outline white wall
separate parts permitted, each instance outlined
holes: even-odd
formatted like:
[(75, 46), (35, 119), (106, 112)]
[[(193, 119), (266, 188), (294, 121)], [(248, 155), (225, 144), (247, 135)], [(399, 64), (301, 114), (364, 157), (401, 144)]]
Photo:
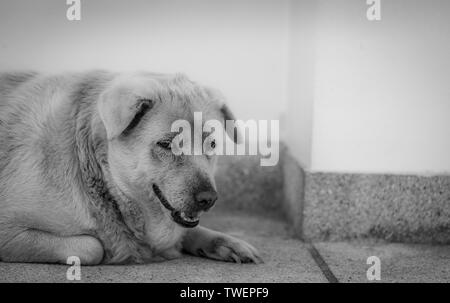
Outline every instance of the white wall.
[(315, 96), (314, 93), (314, 82), (316, 42), (315, 40), (316, 24), (316, 3), (313, 1), (297, 1), (293, 0), (290, 2), (289, 27), (289, 47), (288, 60), (289, 64), (288, 77), (288, 109), (285, 118), (283, 137), (303, 167), (309, 168), (312, 160), (312, 144), (313, 108)]
[(161, 72), (183, 72), (195, 80), (215, 86), (223, 91), (228, 98), (231, 108), (235, 110), (238, 117), (244, 119), (277, 119), (286, 107), (287, 59), (287, 30), (288, 0), (233, 0), (229, 1), (213, 0), (82, 0), (81, 22), (69, 22), (66, 18), (66, 0), (1, 0), (0, 5), (0, 70), (19, 69), (33, 69), (44, 71), (82, 70), (96, 68), (119, 70), (133, 70), (138, 69)]
[(129, 70), (139, 69), (164, 72), (184, 72), (196, 80), (218, 87), (227, 95), (231, 106), (241, 119), (277, 119), (284, 113), (284, 137), (299, 160), (305, 167), (314, 171), (418, 173), (450, 173), (450, 0), (382, 0), (382, 21), (370, 23), (366, 18), (366, 0), (230, 0), (136, 0), (130, 1), (108, 0), (82, 0), (82, 22), (66, 21), (66, 3), (61, 0), (2, 0), (0, 4), (0, 70), (19, 69), (33, 69), (45, 71), (82, 70), (90, 68)]
[[(288, 107), (309, 112), (313, 106), (312, 122), (308, 125), (312, 130), (311, 159), (300, 159), (310, 169), (314, 171), (396, 173), (418, 173), (422, 174), (450, 172), (450, 1), (400, 0), (382, 1), (382, 21), (370, 22), (366, 19), (367, 1), (354, 0), (338, 1), (318, 0), (315, 6), (314, 30), (308, 32), (308, 41), (314, 44), (315, 51), (306, 57), (301, 53), (303, 65), (310, 69), (311, 61), (313, 66), (311, 74), (313, 85), (303, 86), (308, 91), (302, 93), (309, 97), (290, 98)], [(301, 83), (304, 79), (295, 76), (291, 81)], [(297, 155), (305, 154), (294, 146)], [(296, 87), (291, 85), (291, 91)]]

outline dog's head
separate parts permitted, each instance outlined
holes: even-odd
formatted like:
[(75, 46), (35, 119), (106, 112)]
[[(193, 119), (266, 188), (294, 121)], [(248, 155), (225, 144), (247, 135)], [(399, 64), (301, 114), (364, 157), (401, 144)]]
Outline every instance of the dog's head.
[[(141, 74), (116, 79), (101, 95), (98, 104), (98, 112), (105, 129), (108, 146), (108, 167), (114, 183), (123, 194), (151, 212), (154, 219), (167, 218), (185, 227), (195, 227), (198, 223), (200, 214), (213, 206), (217, 198), (217, 192), (213, 174), (216, 158), (211, 152), (198, 155), (180, 155), (174, 152), (173, 138), (180, 136), (180, 132), (173, 132), (172, 125), (177, 120), (187, 121), (194, 132), (194, 113), (202, 112), (202, 122), (214, 119), (219, 121), (232, 120), (232, 115), (224, 104), (220, 93), (199, 85), (182, 76), (147, 75)], [(202, 139), (208, 139), (201, 144), (213, 150), (216, 143), (212, 137), (204, 133)], [(237, 134), (233, 133), (233, 139), (237, 139)]]

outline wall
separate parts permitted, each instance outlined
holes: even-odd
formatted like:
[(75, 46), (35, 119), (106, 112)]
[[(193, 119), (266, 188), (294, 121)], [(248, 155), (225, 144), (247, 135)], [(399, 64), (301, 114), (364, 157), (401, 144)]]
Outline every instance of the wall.
[(289, 33), (289, 45), (288, 60), (289, 64), (288, 77), (288, 110), (285, 117), (284, 132), (284, 139), (294, 153), (300, 163), (304, 167), (309, 168), (312, 160), (313, 108), (315, 98), (314, 91), (314, 83), (316, 42), (315, 38), (316, 32), (316, 3), (313, 1), (296, 1), (292, 0), (290, 4), (289, 25), (288, 29)]
[(184, 72), (194, 79), (220, 88), (228, 98), (230, 105), (240, 119), (277, 119), (286, 108), (287, 62), (287, 30), (288, 0), (248, 0), (244, 1), (196, 0), (152, 0), (148, 1), (140, 0), (127, 1), (117, 0), (81, 0), (81, 22), (70, 22), (66, 19), (67, 1), (57, 0), (28, 1), (24, 0), (6, 0), (0, 2), (0, 70), (19, 69), (33, 69), (52, 72), (98, 68), (117, 70), (145, 70), (161, 72)]
[[(367, 3), (359, 0), (333, 1), (318, 0), (314, 2), (312, 30), (300, 32), (308, 36), (297, 40), (306, 40), (314, 45), (314, 53), (298, 52), (302, 66), (306, 67), (313, 80), (305, 80), (304, 76), (291, 76), (291, 82), (299, 84), (290, 86), (289, 111), (312, 113), (311, 122), (305, 126), (312, 130), (311, 158), (302, 157), (308, 147), (298, 147), (291, 143), (294, 152), (305, 166), (313, 171), (338, 172), (400, 173), (429, 174), (450, 172), (450, 18), (450, 1), (401, 0), (381, 1), (381, 21), (369, 22), (366, 17)], [(305, 91), (299, 96), (291, 93), (301, 86)], [(301, 17), (304, 12), (298, 10), (292, 14)], [(299, 124), (291, 119), (288, 124), (294, 127)]]
[(34, 1), (9, 0), (0, 2), (0, 70), (17, 69), (35, 69), (45, 71), (80, 70), (95, 68), (122, 70), (140, 69), (164, 72), (184, 72), (196, 80), (218, 87), (227, 95), (231, 107), (241, 119), (277, 119), (283, 114), (284, 138), (299, 161), (310, 171), (432, 174), (450, 172), (450, 23), (450, 2), (446, 0), (382, 0), (382, 21), (370, 22), (366, 19), (367, 3), (363, 0), (281, 0), (220, 1), (216, 0), (162, 0), (154, 1), (82, 0), (82, 22), (67, 22), (65, 1), (53, 0)]

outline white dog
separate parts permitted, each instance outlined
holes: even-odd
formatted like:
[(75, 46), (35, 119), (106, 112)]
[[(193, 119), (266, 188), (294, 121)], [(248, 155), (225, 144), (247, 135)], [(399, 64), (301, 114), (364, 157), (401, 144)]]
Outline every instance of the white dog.
[(0, 260), (8, 262), (35, 262), (66, 263), (67, 256), (78, 256), (83, 264), (141, 263), (163, 258), (167, 259), (179, 256), (181, 248), (194, 255), (227, 261), (260, 263), (261, 259), (253, 246), (233, 237), (198, 226), (200, 213), (211, 208), (217, 198), (213, 174), (215, 157), (210, 155), (192, 156), (172, 154), (170, 143), (175, 134), (170, 131), (171, 122), (181, 119), (193, 122), (193, 111), (200, 111), (206, 119), (233, 119), (217, 92), (192, 82), (185, 77), (145, 73), (135, 73), (125, 75), (99, 71), (89, 73), (42, 76), (35, 73), (0, 74)]

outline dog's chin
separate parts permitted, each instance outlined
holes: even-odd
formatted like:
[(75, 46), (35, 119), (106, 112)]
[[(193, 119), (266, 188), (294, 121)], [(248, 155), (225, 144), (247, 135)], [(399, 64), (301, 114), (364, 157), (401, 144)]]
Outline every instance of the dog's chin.
[(173, 221), (183, 227), (187, 228), (191, 228), (196, 227), (199, 223), (199, 213), (197, 213), (193, 216), (183, 211), (177, 210), (169, 203), (160, 189), (156, 184), (152, 184), (153, 191), (165, 209), (167, 209), (170, 213)]

